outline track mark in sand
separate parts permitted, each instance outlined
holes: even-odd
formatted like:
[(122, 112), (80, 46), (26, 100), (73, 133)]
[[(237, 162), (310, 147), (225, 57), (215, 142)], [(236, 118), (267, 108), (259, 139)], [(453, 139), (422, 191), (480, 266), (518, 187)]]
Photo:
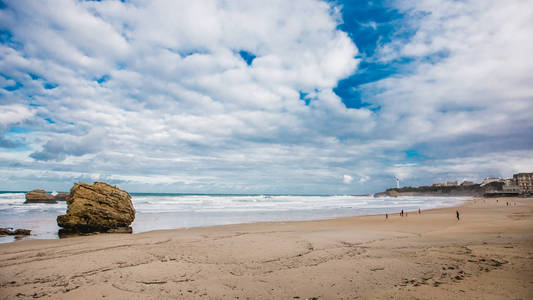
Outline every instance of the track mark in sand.
[(529, 219), (533, 217), (533, 215), (532, 213), (522, 212), (520, 213), (513, 213), (507, 216), (507, 217), (512, 219), (514, 220), (518, 220)]
[[(127, 248), (135, 245), (131, 245), (125, 244), (127, 245), (120, 245), (114, 246), (98, 249), (77, 251), (75, 252), (68, 252), (69, 250), (62, 251), (52, 254), (52, 256), (46, 257), (41, 251), (32, 256), (27, 257), (23, 256), (14, 257), (0, 262), (2, 267), (4, 267), (16, 265), (20, 265), (34, 262), (50, 260), (57, 259), (61, 259), (72, 256), (77, 255), (91, 253), (108, 250), (120, 248)], [(9, 263), (3, 264), (3, 262), (15, 261), (18, 260), (22, 260), (24, 259), (29, 259), (24, 261), (20, 262)], [(35, 258), (37, 259), (30, 259)]]
[[(488, 257), (480, 255), (475, 255), (470, 247), (462, 245), (447, 247), (433, 247), (423, 252), (430, 257), (437, 257), (442, 263), (441, 268), (429, 270), (423, 276), (409, 279), (405, 278), (397, 285), (401, 287), (416, 287), (422, 285), (429, 285), (434, 287), (438, 287), (443, 284), (456, 284), (471, 277), (475, 277), (485, 272), (489, 272), (499, 268), (508, 263), (508, 261), (500, 258)], [(425, 255), (418, 258), (423, 260)]]
[(213, 241), (228, 239), (250, 234), (251, 233), (243, 232), (235, 232), (237, 233), (226, 235), (218, 236), (212, 237), (214, 236), (205, 235), (201, 235), (202, 238), (207, 239)]
[(196, 281), (193, 279), (185, 278), (187, 279), (173, 280), (171, 281), (175, 283), (180, 283), (187, 282)]
[(148, 285), (156, 285), (165, 284), (168, 282), (166, 281), (137, 281), (137, 283), (140, 283)]
[[(0, 263), (2, 267), (24, 264), (40, 261), (50, 260), (59, 258), (62, 259), (66, 257), (103, 251), (121, 248), (139, 247), (159, 245), (167, 243), (171, 241), (171, 239), (165, 239), (167, 240), (157, 241), (152, 243), (134, 244), (124, 244), (95, 249), (83, 250), (73, 251), (75, 250), (65, 250), (56, 252), (47, 257), (45, 253), (41, 252), (41, 251), (29, 256), (21, 255), (3, 260), (0, 260)], [(21, 262), (11, 263), (12, 264), (7, 263), (3, 264), (5, 262), (20, 260), (29, 259)], [(35, 258), (37, 259), (30, 259)]]
[(111, 271), (109, 270), (114, 270), (114, 268), (98, 268), (100, 269), (91, 270), (80, 273), (82, 274), (77, 274), (70, 277), (70, 279), (73, 279), (81, 277), (89, 276), (104, 272)]
[[(347, 256), (350, 257), (356, 256), (366, 252), (368, 250), (360, 248), (369, 248), (367, 247), (361, 246), (347, 242), (340, 242), (340, 246), (321, 249), (315, 249), (310, 242), (308, 244), (307, 251), (288, 257), (282, 257), (260, 262), (260, 263), (269, 265), (272, 269), (262, 273), (263, 275), (277, 271), (295, 269), (309, 267), (315, 267), (328, 262), (342, 259)], [(308, 257), (312, 254), (316, 254), (316, 257)]]
[(111, 286), (121, 291), (133, 293), (140, 293), (139, 291), (135, 290), (133, 290), (125, 288), (119, 286), (114, 283), (112, 283)]

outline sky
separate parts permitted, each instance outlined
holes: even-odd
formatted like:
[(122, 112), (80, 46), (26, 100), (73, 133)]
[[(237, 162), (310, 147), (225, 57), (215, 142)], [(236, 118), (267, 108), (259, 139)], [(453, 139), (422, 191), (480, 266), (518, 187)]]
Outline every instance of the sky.
[(336, 1), (302, 0), (241, 1), (237, 0), (159, 1), (0, 0), (0, 190), (26, 190), (41, 188), (66, 192), (76, 182), (106, 181), (132, 192), (321, 194), (351, 194), (374, 193), (396, 185), (395, 176), (402, 186), (426, 185), (447, 180), (481, 180), (486, 177), (509, 177), (516, 172), (533, 172), (533, 3), (528, 0), (460, 0)]

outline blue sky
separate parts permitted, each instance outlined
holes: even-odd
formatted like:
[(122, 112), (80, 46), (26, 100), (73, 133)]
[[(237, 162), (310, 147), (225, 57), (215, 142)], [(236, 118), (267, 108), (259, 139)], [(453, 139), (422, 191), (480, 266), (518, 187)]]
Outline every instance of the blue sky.
[(134, 192), (262, 193), (356, 194), (380, 191), (395, 185), (394, 177), (399, 177), (403, 185), (421, 185), (448, 180), (480, 180), (487, 176), (510, 176), (516, 172), (533, 172), (533, 79), (533, 61), (533, 5), (525, 1), (455, 1), (451, 0), (391, 1), (216, 1), (4, 1), (0, 1), (0, 190), (25, 190), (37, 188), (68, 190), (74, 182), (104, 180)]

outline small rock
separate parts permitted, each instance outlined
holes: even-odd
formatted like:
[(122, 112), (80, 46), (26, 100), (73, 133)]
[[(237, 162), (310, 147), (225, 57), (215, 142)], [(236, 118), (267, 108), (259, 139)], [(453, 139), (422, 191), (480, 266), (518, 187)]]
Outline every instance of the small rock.
[(68, 193), (59, 193), (53, 197), (57, 201), (66, 201), (66, 197), (68, 196)]
[(49, 194), (44, 190), (42, 190), (36, 189), (38, 190), (33, 190), (26, 193), (25, 198), (26, 199), (25, 203), (48, 203), (52, 204), (57, 203), (53, 195)]
[(14, 235), (30, 235), (31, 231), (32, 230), (24, 229), (17, 229), (14, 231)]
[(9, 228), (0, 228), (0, 236), (7, 235), (13, 235), (14, 232)]
[(31, 231), (32, 230), (26, 229), (18, 229), (14, 230), (14, 231), (9, 228), (0, 228), (0, 236), (5, 235), (14, 235), (19, 236), (26, 235), (30, 235)]

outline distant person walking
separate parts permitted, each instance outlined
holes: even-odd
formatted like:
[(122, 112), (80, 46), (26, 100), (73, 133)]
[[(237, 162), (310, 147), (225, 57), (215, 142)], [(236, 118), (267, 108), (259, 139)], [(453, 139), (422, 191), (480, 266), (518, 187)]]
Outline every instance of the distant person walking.
[(419, 207), (418, 212), (420, 215), (421, 213), (421, 209)]
[(458, 222), (460, 219), (460, 215), (458, 210), (456, 210), (456, 215)]
[(400, 215), (401, 216), (403, 217), (404, 213), (403, 209), (402, 208)]
[(386, 219), (388, 219), (388, 213), (386, 213), (385, 217), (386, 215)]

